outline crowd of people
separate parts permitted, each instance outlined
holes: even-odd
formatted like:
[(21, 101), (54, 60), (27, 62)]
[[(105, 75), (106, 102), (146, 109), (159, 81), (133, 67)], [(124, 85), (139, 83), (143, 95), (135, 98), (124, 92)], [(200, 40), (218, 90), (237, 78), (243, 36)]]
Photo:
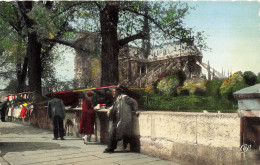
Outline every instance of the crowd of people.
[[(117, 146), (117, 141), (123, 140), (123, 144), (124, 150), (129, 143), (131, 146), (132, 138), (132, 127), (133, 123), (132, 111), (136, 111), (138, 109), (138, 105), (136, 100), (122, 93), (122, 89), (121, 91), (120, 88), (115, 88), (111, 91), (109, 90), (105, 91), (106, 106), (108, 118), (112, 122), (112, 126), (109, 130), (108, 145), (104, 152), (105, 153), (113, 153)], [(94, 133), (94, 129), (96, 116), (96, 112), (99, 106), (93, 107), (93, 92), (87, 92), (84, 99), (82, 103), (82, 110), (79, 125), (79, 133), (83, 135), (83, 140), (84, 144), (88, 144), (91, 140), (91, 137)], [(51, 119), (53, 126), (53, 133), (54, 135), (53, 140), (57, 140), (59, 138), (64, 141), (64, 125), (63, 125), (66, 113), (65, 111), (65, 107), (62, 100), (57, 98), (52, 97), (48, 102), (47, 110), (49, 118)]]
[(31, 98), (28, 98), (28, 93), (24, 94), (18, 94), (6, 97), (6, 100), (1, 103), (0, 102), (1, 117), (1, 121), (4, 122), (11, 121), (14, 119), (22, 119), (28, 117), (29, 117), (33, 110), (33, 106), (31, 101)]

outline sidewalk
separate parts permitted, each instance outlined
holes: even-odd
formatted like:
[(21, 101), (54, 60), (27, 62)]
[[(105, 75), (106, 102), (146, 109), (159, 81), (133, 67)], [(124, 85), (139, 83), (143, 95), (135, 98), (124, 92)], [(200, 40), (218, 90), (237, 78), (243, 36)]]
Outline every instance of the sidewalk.
[(149, 163), (149, 165), (178, 165), (180, 164), (152, 157), (138, 153), (120, 150), (116, 152), (111, 154), (107, 153), (103, 153), (103, 151), (107, 146), (95, 143), (86, 145), (82, 143), (84, 142), (79, 138), (65, 136), (65, 141), (59, 140), (52, 140), (53, 134), (50, 130), (46, 130), (9, 122), (0, 122), (0, 165), (24, 165), (31, 164), (36, 165), (40, 164), (53, 165), (62, 164), (79, 165), (83, 164), (94, 165), (102, 164), (109, 165), (126, 165), (145, 164)]

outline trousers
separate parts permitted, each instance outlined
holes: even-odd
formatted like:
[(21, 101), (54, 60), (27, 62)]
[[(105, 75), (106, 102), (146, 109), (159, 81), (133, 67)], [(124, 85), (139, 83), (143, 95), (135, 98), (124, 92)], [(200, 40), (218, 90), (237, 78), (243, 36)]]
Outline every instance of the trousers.
[(1, 112), (1, 121), (5, 121), (6, 110), (4, 109), (2, 109)]
[(64, 129), (63, 122), (63, 118), (62, 118), (59, 116), (54, 116), (53, 121), (53, 126), (54, 138), (63, 137), (64, 135)]
[(132, 138), (130, 137), (124, 136), (123, 139), (116, 139), (116, 127), (114, 126), (112, 126), (109, 133), (108, 144), (108, 148), (113, 150), (117, 148), (117, 142), (121, 140), (123, 140), (123, 148), (126, 149), (128, 143), (129, 145), (130, 143), (130, 147), (132, 147)]

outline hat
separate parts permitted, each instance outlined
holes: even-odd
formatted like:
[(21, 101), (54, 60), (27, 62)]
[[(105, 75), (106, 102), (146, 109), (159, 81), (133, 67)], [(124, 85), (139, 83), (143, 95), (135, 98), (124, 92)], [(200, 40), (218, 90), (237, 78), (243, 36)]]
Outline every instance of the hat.
[(87, 95), (89, 97), (91, 97), (93, 95), (92, 92), (88, 92)]

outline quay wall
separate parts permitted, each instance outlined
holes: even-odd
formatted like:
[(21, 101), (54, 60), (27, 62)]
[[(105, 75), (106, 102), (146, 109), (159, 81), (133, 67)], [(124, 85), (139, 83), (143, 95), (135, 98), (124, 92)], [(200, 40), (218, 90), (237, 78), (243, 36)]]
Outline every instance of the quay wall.
[(147, 111), (138, 113), (134, 118), (134, 133), (139, 140), (141, 153), (179, 162), (183, 164), (226, 164), (256, 164), (255, 151), (250, 151), (244, 153), (240, 152), (240, 118), (237, 113), (199, 113), (177, 112)]
[[(259, 150), (250, 150), (246, 152), (240, 152), (241, 138), (241, 119), (238, 115), (238, 113), (198, 113), (180, 112), (158, 111), (138, 111), (137, 113), (133, 113), (134, 119), (133, 131), (134, 135), (131, 150), (173, 161), (183, 164), (208, 164), (217, 165), (224, 164), (257, 164), (259, 155)], [(105, 111), (99, 111), (97, 114), (95, 138), (97, 142), (107, 143), (108, 131), (110, 125)], [(42, 128), (52, 129), (51, 121), (49, 119), (46, 112), (46, 108), (40, 106), (36, 108), (29, 121), (31, 125)], [(69, 118), (74, 124), (73, 129), (68, 131), (74, 136), (81, 137), (78, 133), (78, 123), (80, 119), (80, 110), (70, 110), (66, 112), (67, 114), (64, 123)]]

